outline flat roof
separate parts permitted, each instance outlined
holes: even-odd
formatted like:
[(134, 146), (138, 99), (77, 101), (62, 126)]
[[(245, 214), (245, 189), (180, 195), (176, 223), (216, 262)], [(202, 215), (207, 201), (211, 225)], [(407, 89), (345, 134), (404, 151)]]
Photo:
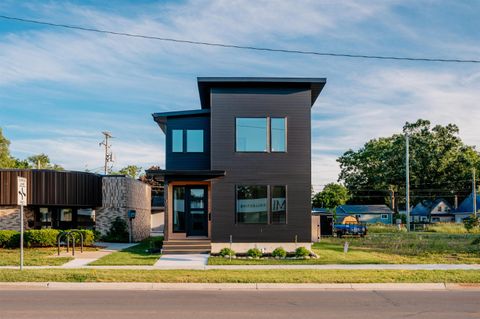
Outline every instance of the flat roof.
[(172, 117), (185, 117), (199, 115), (209, 114), (211, 110), (207, 109), (199, 109), (195, 110), (174, 111), (168, 112), (161, 112), (153, 113), (152, 116), (155, 122), (157, 122), (163, 132), (166, 132), (166, 122), (167, 118)]
[(211, 88), (293, 88), (304, 88), (312, 90), (311, 103), (312, 107), (326, 83), (326, 78), (314, 78), (292, 77), (198, 77), (197, 80), (201, 105), (202, 109), (210, 109), (210, 92)]

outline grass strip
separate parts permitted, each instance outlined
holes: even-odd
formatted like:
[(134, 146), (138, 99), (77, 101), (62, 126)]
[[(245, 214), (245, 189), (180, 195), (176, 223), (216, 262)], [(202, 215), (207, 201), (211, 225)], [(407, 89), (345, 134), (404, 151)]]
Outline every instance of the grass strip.
[(22, 271), (2, 269), (0, 273), (0, 282), (148, 282), (171, 283), (480, 283), (480, 270), (474, 270), (208, 270), (204, 271), (186, 270), (122, 270), (76, 269), (49, 269), (27, 270)]
[[(72, 257), (56, 257), (57, 248), (24, 248), (24, 265), (29, 266), (57, 266), (62, 265), (67, 262), (73, 259)], [(18, 266), (20, 262), (20, 249), (0, 249), (0, 266)]]
[(136, 265), (154, 265), (156, 261), (160, 258), (161, 254), (159, 253), (152, 253), (148, 250), (160, 246), (163, 241), (163, 237), (150, 237), (139, 243), (139, 244), (105, 256), (89, 264), (89, 265), (102, 266)]

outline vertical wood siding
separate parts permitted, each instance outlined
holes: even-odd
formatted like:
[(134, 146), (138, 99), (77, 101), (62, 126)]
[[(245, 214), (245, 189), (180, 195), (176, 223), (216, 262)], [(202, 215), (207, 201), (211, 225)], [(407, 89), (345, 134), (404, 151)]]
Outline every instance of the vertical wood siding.
[[(212, 181), (212, 242), (228, 242), (231, 234), (234, 242), (294, 242), (296, 237), (299, 242), (311, 242), (311, 206), (310, 202), (311, 188), (311, 91), (306, 89), (211, 89), (211, 169), (226, 170), (226, 177)], [(236, 224), (235, 219), (235, 185), (287, 185), (287, 224), (282, 225), (276, 224)], [(287, 117), (287, 153), (235, 153), (235, 117)]]
[(94, 174), (83, 172), (77, 172), (41, 170), (0, 170), (0, 205), (16, 205), (17, 199), (17, 176), (27, 177), (28, 197), (28, 205), (76, 206), (95, 207), (101, 206), (102, 200), (102, 195), (101, 176)]

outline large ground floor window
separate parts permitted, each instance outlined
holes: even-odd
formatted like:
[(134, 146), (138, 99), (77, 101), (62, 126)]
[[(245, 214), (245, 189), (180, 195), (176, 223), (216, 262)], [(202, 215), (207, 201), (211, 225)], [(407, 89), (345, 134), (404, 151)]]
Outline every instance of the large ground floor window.
[(95, 225), (95, 210), (91, 208), (54, 207), (36, 207), (34, 210), (33, 228), (38, 229), (46, 228), (61, 229), (73, 229), (77, 228), (82, 229), (93, 229)]
[(249, 185), (238, 185), (236, 188), (236, 222), (242, 224), (286, 224), (286, 211), (287, 207), (286, 200), (286, 186)]

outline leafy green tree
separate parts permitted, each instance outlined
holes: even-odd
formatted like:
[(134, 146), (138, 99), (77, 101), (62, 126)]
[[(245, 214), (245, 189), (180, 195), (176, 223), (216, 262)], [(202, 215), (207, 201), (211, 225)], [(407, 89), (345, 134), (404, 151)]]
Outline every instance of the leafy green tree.
[[(413, 204), (426, 197), (432, 197), (436, 195), (434, 190), (439, 189), (452, 191), (452, 197), (456, 191), (467, 190), (470, 184), (472, 168), (475, 167), (479, 168), (480, 156), (474, 147), (465, 145), (458, 136), (459, 128), (453, 124), (432, 126), (428, 120), (419, 119), (414, 123), (406, 123), (403, 129), (403, 134), (395, 134), (389, 137), (382, 137), (368, 141), (363, 147), (356, 151), (349, 150), (336, 160), (340, 163), (341, 172), (338, 180), (343, 182), (352, 195), (353, 199), (356, 203), (377, 203), (381, 201), (389, 202), (390, 194), (393, 190), (402, 196), (395, 196), (404, 203), (405, 185), (405, 134), (409, 134), (410, 144), (410, 176), (412, 203)], [(427, 188), (432, 192), (425, 192)]]
[(348, 189), (342, 185), (334, 183), (331, 183), (326, 185), (322, 191), (315, 194), (313, 197), (312, 203), (314, 207), (330, 208), (334, 208), (338, 206), (346, 203), (349, 197)]
[(4, 138), (2, 130), (0, 127), (0, 168), (11, 168), (14, 163), (13, 159), (10, 155), (9, 148), (10, 142), (5, 136)]
[(42, 169), (65, 170), (60, 165), (54, 164), (51, 163), (48, 155), (47, 155), (43, 153), (40, 154), (31, 156), (27, 158), (27, 162), (29, 163), (30, 167), (40, 169)]
[(125, 175), (135, 179), (139, 176), (143, 168), (135, 165), (129, 165), (121, 169), (117, 172), (111, 173), (114, 175)]

